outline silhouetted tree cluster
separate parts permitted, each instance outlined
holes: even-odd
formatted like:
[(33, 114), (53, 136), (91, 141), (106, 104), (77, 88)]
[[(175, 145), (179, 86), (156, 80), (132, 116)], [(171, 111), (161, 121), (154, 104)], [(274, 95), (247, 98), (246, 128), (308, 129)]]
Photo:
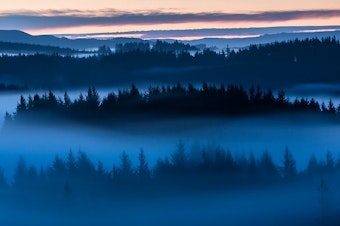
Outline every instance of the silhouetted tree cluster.
[(11, 184), (7, 182), (1, 170), (0, 173), (0, 189), (12, 189), (19, 192), (28, 191), (40, 193), (56, 193), (67, 198), (83, 195), (95, 198), (101, 195), (107, 196), (116, 192), (150, 192), (165, 189), (169, 191), (176, 189), (223, 189), (270, 185), (279, 185), (308, 179), (319, 178), (329, 175), (338, 175), (340, 171), (340, 159), (335, 160), (330, 152), (326, 153), (325, 159), (318, 160), (312, 155), (306, 169), (298, 171), (296, 167), (295, 159), (288, 148), (283, 152), (281, 160), (278, 164), (274, 163), (269, 151), (264, 151), (257, 159), (254, 154), (234, 156), (229, 150), (225, 151), (222, 147), (214, 146), (194, 147), (188, 150), (183, 142), (179, 142), (176, 148), (170, 156), (158, 160), (154, 166), (150, 168), (143, 148), (138, 153), (138, 163), (134, 166), (126, 152), (121, 153), (120, 163), (116, 164), (110, 169), (105, 169), (101, 160), (95, 165), (84, 152), (79, 152), (75, 155), (70, 149), (65, 159), (56, 155), (49, 167), (38, 169), (34, 165), (29, 166), (23, 157), (19, 158)]
[(138, 51), (146, 52), (150, 51), (150, 44), (147, 42), (128, 42), (130, 43), (118, 44), (115, 47), (115, 52), (118, 53), (124, 53)]
[(3, 91), (17, 91), (26, 90), (29, 88), (25, 86), (20, 86), (12, 84), (7, 85), (7, 84), (0, 83), (0, 92)]
[(104, 46), (100, 46), (98, 49), (98, 51), (97, 51), (100, 56), (104, 56), (112, 54), (112, 52), (109, 46), (102, 45)]
[(321, 105), (313, 99), (295, 99), (292, 103), (281, 89), (275, 96), (271, 90), (264, 91), (257, 87), (252, 86), (247, 92), (242, 86), (230, 85), (226, 87), (223, 85), (217, 86), (204, 83), (201, 88), (197, 88), (190, 84), (185, 88), (180, 82), (173, 86), (149, 87), (148, 91), (144, 93), (140, 92), (134, 84), (130, 89), (121, 90), (116, 93), (112, 92), (101, 99), (95, 88), (89, 88), (86, 95), (81, 94), (75, 100), (71, 100), (66, 91), (63, 98), (58, 97), (51, 91), (42, 95), (36, 94), (27, 98), (21, 96), (14, 115), (6, 114), (6, 122), (25, 120), (32, 121), (48, 119), (52, 115), (70, 119), (94, 123), (101, 121), (105, 123), (117, 120), (132, 119), (130, 118), (143, 119), (185, 116), (209, 116), (213, 115), (228, 116), (237, 116), (253, 114), (292, 113), (311, 113), (319, 115), (327, 115), (335, 117), (340, 114), (340, 107), (336, 108), (331, 100), (326, 104), (322, 103)]
[(326, 61), (333, 61), (338, 57), (338, 53), (340, 49), (340, 41), (333, 37), (329, 37), (320, 39), (316, 38), (309, 38), (302, 40), (296, 39), (287, 41), (270, 43), (268, 44), (252, 45), (248, 48), (241, 49), (236, 53), (235, 51), (231, 51), (228, 56), (229, 56), (230, 60), (245, 60), (255, 62), (264, 62), (268, 63), (281, 62), (287, 62), (300, 63), (300, 61), (306, 61), (318, 63), (323, 63)]
[(340, 70), (338, 65), (340, 46), (340, 42), (334, 37), (320, 39), (316, 38), (301, 40), (293, 40), (281, 42), (277, 42), (266, 44), (252, 45), (248, 48), (240, 49), (238, 52), (232, 51), (228, 54), (228, 68), (230, 74), (236, 74), (254, 82), (253, 78), (260, 78), (265, 81), (272, 87), (283, 83), (287, 85), (309, 83), (319, 83), (323, 81), (327, 83), (331, 83), (337, 81), (337, 75)]
[(152, 50), (160, 52), (168, 52), (177, 53), (193, 51), (198, 51), (198, 49), (194, 46), (190, 46), (192, 45), (182, 43), (178, 41), (177, 40), (172, 43), (167, 42), (165, 41), (157, 40), (152, 47)]
[(148, 42), (132, 42), (121, 44), (116, 44), (115, 49), (116, 53), (124, 53), (137, 51), (144, 52), (148, 52), (153, 51), (167, 53), (173, 53), (177, 54), (185, 52), (193, 51), (197, 52), (199, 50), (194, 46), (192, 46), (188, 44), (185, 44), (176, 40), (177, 41), (171, 42), (170, 42), (158, 40), (156, 42), (150, 45), (150, 43)]

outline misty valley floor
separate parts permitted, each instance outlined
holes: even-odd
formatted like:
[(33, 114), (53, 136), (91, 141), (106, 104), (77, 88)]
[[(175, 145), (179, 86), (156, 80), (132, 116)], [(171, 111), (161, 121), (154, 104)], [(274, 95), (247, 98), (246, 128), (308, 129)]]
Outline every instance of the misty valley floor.
[[(12, 203), (1, 202), (1, 213), (0, 224), (5, 225), (118, 225), (326, 225), (322, 215), (321, 208), (316, 189), (303, 186), (294, 186), (283, 188), (270, 188), (241, 191), (194, 193), (165, 195), (145, 198), (127, 197), (113, 200), (79, 199), (58, 201), (54, 199), (35, 202), (34, 197), (30, 197), (26, 200), (16, 200)], [(4, 193), (2, 193), (2, 201)]]
[[(140, 185), (133, 186), (138, 191), (124, 192), (113, 190), (108, 193), (98, 193), (87, 192), (88, 184), (73, 190), (70, 196), (65, 195), (64, 181), (57, 192), (51, 194), (38, 191), (25, 190), (18, 191), (11, 187), (0, 190), (0, 225), (121, 225), (275, 225), (337, 225), (340, 221), (337, 216), (340, 210), (339, 183), (339, 171), (333, 175), (315, 175), (311, 180), (301, 177), (298, 181), (261, 186), (221, 187), (205, 189), (200, 187), (181, 189), (170, 181), (170, 186), (161, 189), (145, 188), (146, 192), (139, 192)], [(133, 124), (128, 127), (121, 126), (115, 131), (104, 131), (75, 124), (49, 127), (26, 125), (2, 131), (0, 147), (11, 155), (2, 154), (0, 166), (4, 166), (7, 172), (16, 167), (7, 165), (11, 160), (14, 164), (20, 154), (28, 159), (28, 163), (44, 168), (48, 173), (53, 165), (52, 156), (56, 153), (63, 157), (70, 146), (86, 147), (85, 151), (92, 149), (89, 155), (92, 160), (103, 160), (107, 171), (112, 170), (112, 163), (119, 168), (120, 155), (124, 149), (133, 154), (131, 159), (138, 159), (136, 153), (141, 147), (145, 149), (151, 167), (155, 164), (157, 158), (168, 155), (179, 139), (194, 143), (198, 141), (199, 150), (209, 147), (209, 140), (214, 139), (225, 148), (230, 148), (236, 161), (245, 153), (255, 151), (256, 159), (267, 146), (279, 168), (282, 163), (282, 152), (287, 145), (293, 150), (297, 161), (298, 171), (302, 172), (306, 163), (313, 152), (317, 154), (318, 164), (324, 166), (324, 155), (328, 147), (336, 152), (338, 144), (336, 135), (340, 128), (329, 121), (319, 121), (299, 115), (295, 118), (277, 116), (268, 117), (255, 117), (231, 119), (213, 118), (186, 118), (173, 120), (155, 121), (151, 127), (149, 123)], [(325, 199), (319, 191), (320, 180), (324, 178), (330, 190)], [(190, 144), (184, 146), (188, 154), (192, 154)], [(211, 143), (211, 155), (219, 147)], [(338, 154), (334, 153), (334, 167), (338, 159)], [(199, 146), (208, 143), (206, 146)]]

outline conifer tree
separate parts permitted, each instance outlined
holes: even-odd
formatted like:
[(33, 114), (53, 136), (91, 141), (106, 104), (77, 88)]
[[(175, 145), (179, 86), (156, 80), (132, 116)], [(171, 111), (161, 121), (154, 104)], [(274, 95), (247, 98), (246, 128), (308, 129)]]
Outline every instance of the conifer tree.
[(2, 169), (0, 167), (0, 189), (6, 188), (8, 186), (6, 178)]
[(77, 166), (76, 159), (72, 151), (73, 150), (69, 150), (66, 161), (66, 168), (67, 170), (69, 175), (73, 176), (75, 175), (77, 170)]
[(28, 171), (25, 159), (21, 156), (20, 157), (18, 161), (17, 166), (16, 166), (13, 178), (14, 182), (13, 181), (13, 186), (17, 188), (22, 189), (26, 186), (27, 186), (28, 182), (29, 182), (29, 178), (27, 177), (28, 173)]
[(137, 172), (140, 179), (143, 180), (148, 179), (150, 176), (150, 172), (148, 164), (146, 160), (145, 154), (143, 149), (140, 149), (140, 151), (138, 157), (139, 159), (138, 172)]
[(122, 180), (130, 180), (132, 178), (133, 172), (132, 165), (129, 157), (125, 151), (124, 151), (121, 156), (121, 163), (119, 171), (119, 175)]
[(283, 178), (288, 179), (292, 179), (296, 177), (297, 176), (297, 172), (295, 158), (294, 160), (292, 153), (288, 150), (290, 149), (286, 148), (283, 154), (283, 157), (282, 162), (283, 166), (281, 167), (281, 171)]

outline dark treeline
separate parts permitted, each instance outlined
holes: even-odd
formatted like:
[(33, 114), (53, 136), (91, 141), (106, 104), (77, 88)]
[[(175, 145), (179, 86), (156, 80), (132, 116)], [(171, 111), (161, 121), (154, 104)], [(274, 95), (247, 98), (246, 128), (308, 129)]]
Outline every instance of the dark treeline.
[(117, 93), (112, 92), (101, 99), (95, 88), (89, 88), (86, 95), (80, 94), (79, 97), (72, 101), (66, 91), (63, 98), (57, 97), (52, 91), (42, 95), (36, 94), (27, 98), (21, 96), (17, 106), (16, 112), (12, 115), (6, 113), (6, 122), (10, 123), (13, 121), (20, 122), (25, 120), (34, 122), (37, 118), (50, 120), (49, 116), (57, 116), (70, 119), (93, 123), (104, 122), (107, 126), (107, 123), (126, 119), (130, 120), (134, 118), (138, 119), (142, 119), (196, 116), (238, 116), (254, 114), (295, 113), (309, 113), (317, 115), (326, 115), (336, 117), (340, 112), (340, 107), (335, 106), (331, 100), (326, 104), (324, 103), (320, 104), (314, 99), (297, 98), (293, 101), (289, 101), (285, 94), (281, 89), (275, 97), (271, 90), (264, 91), (259, 87), (252, 86), (248, 91), (241, 86), (231, 85), (227, 87), (223, 85), (217, 86), (204, 83), (201, 88), (196, 88), (190, 84), (186, 87), (178, 83), (172, 86), (150, 87), (146, 93), (140, 92), (134, 84), (130, 89), (121, 90)]
[(182, 43), (178, 41), (177, 40), (172, 43), (167, 42), (158, 40), (153, 44), (152, 48), (153, 50), (161, 52), (173, 52), (177, 53), (191, 51), (198, 51), (199, 49), (195, 46), (190, 46), (192, 45)]
[(251, 152), (249, 156), (243, 155), (237, 157), (229, 151), (225, 151), (222, 147), (215, 146), (195, 147), (189, 151), (181, 141), (170, 156), (160, 159), (151, 167), (142, 148), (138, 155), (138, 163), (133, 167), (130, 157), (124, 151), (121, 155), (120, 163), (113, 165), (111, 169), (106, 169), (100, 161), (95, 165), (84, 152), (74, 153), (70, 151), (65, 159), (56, 155), (50, 166), (40, 169), (33, 165), (28, 165), (23, 157), (19, 158), (11, 183), (8, 183), (3, 173), (0, 174), (0, 188), (16, 191), (27, 191), (45, 194), (57, 193), (68, 197), (73, 195), (100, 196), (107, 197), (115, 192), (134, 192), (175, 191), (198, 190), (235, 189), (250, 189), (257, 186), (279, 186), (306, 180), (317, 180), (340, 175), (340, 159), (335, 159), (330, 152), (326, 153), (325, 158), (318, 160), (315, 155), (311, 156), (306, 169), (298, 170), (296, 166), (296, 162), (293, 155), (287, 147), (284, 151), (279, 164), (275, 163), (268, 151), (264, 151), (262, 155), (257, 158)]
[(329, 38), (317, 39), (317, 38), (301, 40), (293, 40), (281, 42), (277, 42), (266, 44), (256, 45), (252, 45), (248, 48), (240, 49), (237, 53), (234, 51), (228, 51), (228, 55), (231, 61), (239, 61), (264, 62), (268, 62), (272, 63), (277, 62), (293, 62), (297, 63), (300, 61), (306, 62), (310, 62), (323, 63), (336, 60), (334, 59), (339, 57), (340, 46), (340, 42), (334, 37), (327, 37)]
[[(21, 156), (17, 162), (11, 183), (0, 170), (0, 192), (2, 211), (15, 215), (2, 216), (1, 221), (8, 218), (8, 222), (27, 218), (35, 222), (40, 222), (45, 219), (42, 214), (46, 212), (48, 219), (52, 216), (47, 210), (57, 213), (54, 221), (62, 217), (67, 217), (64, 225), (75, 225), (68, 222), (69, 216), (78, 217), (77, 213), (82, 215), (76, 222), (89, 216), (95, 216), (95, 220), (85, 226), (120, 218), (127, 216), (122, 214), (127, 209), (129, 215), (136, 207), (138, 212), (151, 217), (144, 220), (155, 219), (160, 214), (173, 216), (173, 208), (178, 208), (185, 213), (189, 213), (190, 222), (194, 221), (190, 211), (195, 210), (194, 205), (203, 205), (204, 211), (198, 212), (205, 215), (210, 211), (218, 211), (218, 208), (225, 208), (226, 213), (239, 214), (243, 217), (243, 208), (258, 208), (262, 211), (267, 202), (273, 204), (267, 207), (276, 209), (280, 204), (287, 207), (277, 209), (305, 213), (298, 208), (307, 208), (308, 215), (287, 214), (291, 221), (297, 216), (300, 222), (308, 221), (310, 225), (339, 225), (339, 210), (335, 208), (338, 204), (331, 198), (337, 196), (340, 186), (337, 182), (340, 175), (340, 159), (335, 159), (329, 151), (320, 161), (312, 154), (306, 168), (298, 171), (292, 152), (287, 148), (283, 151), (280, 162), (275, 163), (268, 151), (264, 151), (261, 155), (257, 156), (253, 154), (237, 156), (219, 146), (205, 146), (187, 149), (181, 141), (169, 157), (161, 158), (151, 167), (142, 148), (139, 152), (137, 164), (132, 164), (131, 157), (122, 151), (119, 162), (107, 168), (103, 166), (102, 162), (95, 163), (83, 152), (75, 153), (70, 150), (65, 158), (56, 155), (48, 166), (39, 168), (30, 164)], [(298, 196), (289, 196), (290, 192), (299, 194), (300, 189), (307, 193), (313, 193), (307, 205), (298, 202), (305, 200)], [(212, 213), (208, 221), (228, 221), (228, 218), (220, 218)], [(230, 194), (229, 199), (223, 198), (217, 201), (214, 194)], [(274, 215), (275, 222), (282, 221), (280, 217), (283, 213), (274, 212), (281, 215)], [(36, 210), (39, 221), (34, 221), (34, 217), (25, 213), (32, 214)], [(308, 205), (316, 205), (318, 212), (313, 212)], [(267, 213), (260, 212), (260, 217), (267, 218)], [(283, 200), (287, 198), (291, 199), (288, 206)], [(195, 197), (201, 201), (197, 202), (189, 197)], [(210, 196), (214, 197), (212, 203), (208, 201)], [(235, 203), (233, 197), (234, 193), (238, 198)], [(248, 194), (257, 193), (255, 198)], [(181, 204), (190, 209), (183, 209)], [(136, 222), (140, 223), (141, 219), (137, 218)], [(19, 225), (26, 224), (31, 221), (25, 222)], [(146, 225), (160, 225), (147, 223)], [(296, 223), (288, 225), (302, 225)], [(231, 210), (236, 207), (236, 212)], [(258, 191), (264, 191), (265, 195)], [(203, 201), (198, 197), (203, 197)], [(170, 204), (167, 198), (171, 200)]]
[(194, 54), (190, 53), (196, 47), (188, 46), (179, 42), (170, 43), (158, 41), (152, 48), (146, 43), (128, 43), (117, 47), (117, 52), (112, 52), (107, 48), (103, 48), (105, 54), (84, 58), (79, 58), (67, 56), (37, 54), (28, 56), (0, 56), (0, 76), (31, 86), (63, 87), (67, 86), (110, 85), (142, 81), (147, 82), (158, 81), (165, 82), (188, 81), (192, 82), (201, 81), (231, 83), (247, 85), (260, 83), (268, 87), (285, 86), (295, 84), (325, 82), (338, 82), (339, 66), (339, 52), (340, 46), (339, 41), (334, 38), (326, 38), (321, 40), (315, 39), (298, 40), (262, 45), (254, 45), (236, 52), (228, 50), (217, 53), (208, 49), (202, 51), (198, 51)]
[(228, 67), (230, 75), (234, 73), (240, 76), (244, 76), (243, 79), (248, 79), (253, 82), (255, 78), (261, 78), (271, 85), (270, 87), (277, 86), (281, 84), (290, 85), (309, 83), (326, 83), (339, 82), (338, 76), (340, 72), (340, 68), (337, 63), (339, 59), (340, 43), (335, 37), (330, 38), (317, 39), (317, 38), (301, 40), (295, 40), (258, 45), (252, 45), (248, 48), (242, 49), (237, 52), (231, 51), (227, 51), (229, 67)]
[(152, 50), (158, 52), (163, 52), (178, 53), (192, 51), (196, 51), (200, 50), (197, 47), (182, 43), (178, 41), (173, 41), (175, 42), (171, 43), (164, 41), (157, 40), (156, 42), (150, 45), (150, 43), (148, 42), (136, 42), (121, 44), (116, 44), (115, 49), (116, 53), (120, 53), (136, 51), (148, 51)]
[(29, 88), (25, 86), (20, 86), (12, 84), (6, 84), (0, 83), (0, 92), (15, 91), (27, 90)]
[(197, 54), (193, 57), (187, 52), (182, 52), (178, 54), (171, 52), (163, 52), (151, 50), (149, 51), (137, 51), (111, 53), (107, 52), (98, 56), (94, 56), (86, 58), (79, 58), (68, 56), (61, 56), (57, 54), (51, 55), (37, 54), (33, 55), (5, 56), (0, 57), (0, 77), (6, 75), (9, 79), (12, 77), (24, 84), (28, 84), (32, 86), (40, 86), (44, 85), (49, 86), (78, 86), (90, 84), (97, 84), (102, 85), (115, 84), (118, 82), (125, 82), (129, 81), (133, 78), (134, 81), (143, 81), (143, 71), (154, 67), (167, 68), (178, 68), (192, 66), (214, 65), (221, 64), (225, 59), (224, 55), (218, 54), (209, 50)]

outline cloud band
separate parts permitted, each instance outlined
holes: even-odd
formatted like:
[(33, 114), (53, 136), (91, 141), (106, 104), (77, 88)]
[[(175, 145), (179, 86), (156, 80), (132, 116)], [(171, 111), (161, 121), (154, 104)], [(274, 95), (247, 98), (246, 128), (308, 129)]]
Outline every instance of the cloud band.
[(317, 10), (295, 11), (277, 11), (269, 12), (243, 13), (180, 13), (158, 12), (153, 11), (147, 12), (123, 12), (109, 9), (101, 11), (79, 11), (75, 10), (53, 11), (44, 11), (34, 12), (30, 11), (22, 12), (0, 12), (0, 29), (6, 29), (6, 27), (15, 27), (19, 29), (39, 29), (65, 27), (90, 26), (103, 26), (126, 25), (143, 25), (166, 24), (192, 23), (197, 22), (272, 22), (287, 21), (301, 19), (315, 19), (340, 17), (340, 10)]

